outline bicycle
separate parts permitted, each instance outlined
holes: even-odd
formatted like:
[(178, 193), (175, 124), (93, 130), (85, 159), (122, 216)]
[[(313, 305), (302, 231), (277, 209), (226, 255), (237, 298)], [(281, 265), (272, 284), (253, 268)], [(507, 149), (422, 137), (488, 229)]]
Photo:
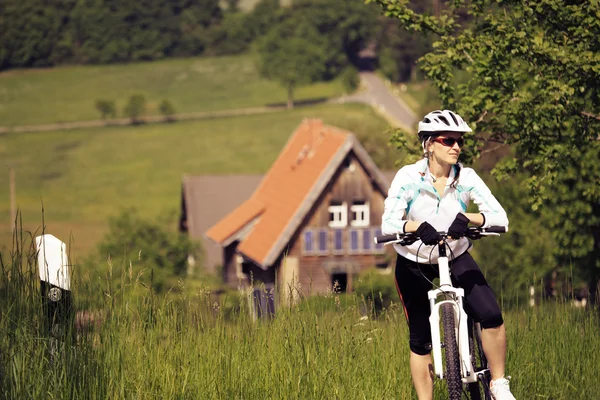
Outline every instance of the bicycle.
[[(464, 290), (453, 286), (451, 281), (449, 262), (446, 252), (446, 247), (449, 236), (446, 232), (440, 232), (442, 245), (437, 245), (439, 254), (438, 262), (440, 283), (438, 287), (433, 289), (428, 292), (431, 313), (429, 318), (432, 338), (432, 350), (435, 375), (440, 379), (446, 378), (450, 400), (460, 400), (465, 386), (472, 400), (482, 400), (482, 391), (485, 400), (491, 400), (490, 387), (491, 376), (483, 350), (481, 339), (481, 327), (468, 316), (463, 306)], [(415, 233), (398, 233), (390, 235), (383, 235), (373, 238), (376, 244), (392, 244), (409, 245), (419, 239)], [(470, 227), (465, 237), (474, 240), (479, 239), (484, 236), (497, 236), (501, 233), (507, 232), (508, 228), (495, 226), (486, 228)], [(442, 344), (440, 330), (440, 312), (441, 310), (444, 340)], [(446, 367), (444, 372), (442, 358), (442, 346), (445, 350)]]

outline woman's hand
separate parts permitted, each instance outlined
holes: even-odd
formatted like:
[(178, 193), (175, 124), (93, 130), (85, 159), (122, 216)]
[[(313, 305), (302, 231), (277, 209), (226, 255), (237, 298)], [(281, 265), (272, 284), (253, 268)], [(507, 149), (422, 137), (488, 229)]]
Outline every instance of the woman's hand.
[(416, 233), (421, 240), (425, 245), (434, 245), (438, 244), (441, 240), (441, 236), (434, 227), (427, 222), (422, 222), (419, 226), (416, 231)]
[(470, 221), (468, 217), (461, 213), (458, 213), (455, 219), (452, 223), (448, 229), (449, 236), (456, 240), (466, 235), (468, 231), (468, 225)]

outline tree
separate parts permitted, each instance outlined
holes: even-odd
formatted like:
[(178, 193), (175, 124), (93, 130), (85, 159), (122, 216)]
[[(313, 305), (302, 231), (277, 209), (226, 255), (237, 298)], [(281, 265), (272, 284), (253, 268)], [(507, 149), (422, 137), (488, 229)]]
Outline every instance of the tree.
[[(589, 282), (591, 293), (595, 294), (600, 280), (600, 143), (600, 92), (596, 83), (600, 81), (600, 4), (596, 1), (547, 0), (540, 2), (508, 0), (458, 0), (447, 3), (447, 8), (437, 17), (411, 10), (405, 0), (377, 0), (387, 16), (397, 18), (405, 28), (413, 32), (427, 31), (439, 36), (432, 50), (422, 58), (422, 69), (437, 89), (444, 107), (455, 109), (473, 123), (475, 134), (467, 136), (467, 148), (472, 148), (471, 156), (476, 157), (486, 141), (510, 144), (515, 148), (515, 156), (496, 167), (495, 176), (505, 178), (520, 170), (529, 174), (528, 183), (532, 208), (539, 210), (552, 230), (554, 255), (558, 262), (571, 264)], [(465, 11), (471, 18), (459, 18)]]
[(301, 85), (310, 83), (320, 79), (325, 71), (325, 54), (321, 37), (312, 25), (306, 23), (298, 25), (293, 19), (289, 19), (275, 27), (267, 34), (259, 47), (259, 53), (261, 58), (259, 67), (261, 74), (267, 78), (278, 81), (287, 88), (288, 94), (287, 104), (288, 108), (293, 108), (293, 96), (295, 88)]
[(280, 0), (260, 0), (254, 7), (252, 11), (247, 16), (245, 22), (245, 26), (252, 38), (259, 38), (266, 34), (272, 27), (280, 22), (282, 17), (280, 2)]
[(116, 282), (121, 280), (122, 267), (126, 270), (132, 268), (133, 277), (145, 270), (145, 276), (149, 277), (152, 271), (154, 289), (159, 292), (169, 285), (175, 285), (177, 278), (186, 276), (188, 255), (199, 252), (199, 248), (191, 242), (187, 235), (168, 229), (164, 220), (151, 220), (143, 218), (136, 209), (125, 209), (109, 219), (109, 230), (98, 247), (101, 259), (110, 258), (113, 266), (118, 270), (112, 272)]
[(431, 50), (431, 39), (422, 34), (405, 32), (398, 23), (398, 22), (387, 18), (383, 27), (382, 39), (378, 47), (379, 57), (379, 64), (381, 72), (394, 82), (402, 82), (415, 81), (417, 77), (417, 60), (422, 56)]
[(107, 100), (99, 99), (95, 101), (95, 107), (100, 113), (103, 120), (107, 118), (107, 117), (114, 118), (116, 115), (116, 109), (115, 102), (111, 100)]
[(165, 117), (165, 121), (170, 122), (174, 121), (175, 109), (171, 101), (164, 99), (166, 100), (162, 100), (159, 106), (159, 110), (161, 114)]
[(142, 122), (141, 117), (145, 111), (146, 100), (144, 95), (140, 94), (135, 94), (130, 97), (128, 102), (125, 107), (123, 112), (126, 117), (130, 118), (132, 124), (138, 124)]
[(363, 0), (295, 0), (289, 9), (286, 9), (286, 18), (294, 19), (296, 24), (311, 24), (321, 37), (320, 44), (323, 48), (326, 57), (324, 79), (331, 79), (337, 76), (344, 68), (350, 64), (358, 65), (360, 51), (365, 48), (368, 43), (373, 40), (378, 29), (378, 13), (376, 8), (370, 5), (365, 5)]

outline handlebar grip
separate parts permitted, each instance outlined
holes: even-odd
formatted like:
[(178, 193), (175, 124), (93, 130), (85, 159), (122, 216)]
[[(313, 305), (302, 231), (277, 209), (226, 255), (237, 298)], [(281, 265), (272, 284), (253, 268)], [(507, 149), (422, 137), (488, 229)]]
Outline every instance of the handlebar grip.
[(398, 240), (398, 234), (391, 234), (387, 235), (383, 235), (374, 237), (374, 241), (376, 244), (380, 244)]
[(494, 233), (504, 233), (508, 232), (508, 227), (504, 226), (491, 226), (489, 227), (484, 229), (485, 232)]

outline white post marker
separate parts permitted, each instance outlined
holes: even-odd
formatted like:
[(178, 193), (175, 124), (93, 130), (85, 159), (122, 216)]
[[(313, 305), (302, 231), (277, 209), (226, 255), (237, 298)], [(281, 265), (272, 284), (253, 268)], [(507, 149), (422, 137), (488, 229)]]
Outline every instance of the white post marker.
[(45, 234), (35, 238), (38, 255), (38, 262), (43, 309), (46, 316), (45, 321), (45, 326), (50, 336), (51, 354), (56, 354), (60, 348), (59, 341), (65, 340), (69, 334), (73, 334), (73, 298), (71, 290), (71, 273), (66, 250), (66, 245), (51, 234)]
[(65, 243), (50, 234), (45, 234), (40, 236), (36, 237), (36, 247), (38, 251), (38, 262), (40, 278), (43, 281), (65, 290), (70, 290), (70, 269), (67, 256)]

